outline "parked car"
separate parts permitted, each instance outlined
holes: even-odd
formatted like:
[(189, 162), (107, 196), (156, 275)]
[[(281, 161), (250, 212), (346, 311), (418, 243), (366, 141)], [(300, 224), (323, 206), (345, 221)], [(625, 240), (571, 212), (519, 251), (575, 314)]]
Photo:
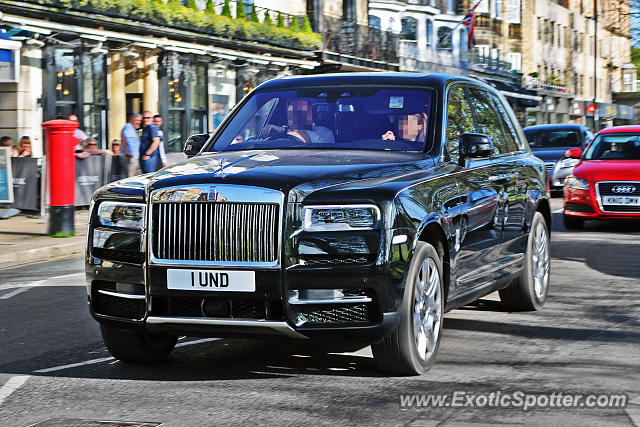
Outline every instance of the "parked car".
[(95, 193), (90, 218), (86, 265), (90, 311), (100, 325), (105, 344), (113, 356), (128, 363), (162, 360), (173, 350), (178, 335), (247, 337), (277, 335), (301, 338), (348, 339), (371, 343), (376, 362), (384, 370), (400, 374), (421, 374), (431, 367), (439, 347), (444, 312), (466, 304), (497, 290), (509, 310), (538, 310), (545, 302), (549, 284), (549, 236), (551, 219), (545, 165), (533, 155), (509, 105), (497, 91), (475, 80), (452, 75), (388, 74), (374, 73), (277, 78), (260, 86), (242, 101), (208, 139), (202, 135), (189, 138), (184, 148), (190, 159), (152, 174), (111, 183)]
[(578, 148), (568, 150), (567, 157), (576, 159), (579, 163), (565, 181), (564, 190), (564, 224), (566, 228), (573, 229), (582, 228), (585, 220), (628, 219), (640, 219), (640, 126), (622, 126), (603, 129), (599, 132), (583, 154)]
[(570, 158), (566, 158), (564, 155), (567, 150), (571, 148), (585, 148), (593, 138), (593, 135), (589, 129), (581, 125), (569, 124), (554, 124), (552, 125), (541, 125), (526, 127), (524, 131), (532, 151), (535, 155), (544, 161), (547, 168), (551, 190), (562, 190), (564, 180), (571, 172), (577, 163), (576, 159)]

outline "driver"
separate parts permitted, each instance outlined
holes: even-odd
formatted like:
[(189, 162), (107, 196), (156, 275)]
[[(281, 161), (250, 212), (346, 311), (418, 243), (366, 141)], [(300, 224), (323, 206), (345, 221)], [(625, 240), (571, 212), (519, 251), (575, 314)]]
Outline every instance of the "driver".
[(624, 150), (624, 146), (621, 144), (616, 142), (611, 142), (610, 147), (610, 148), (603, 153), (601, 157), (604, 158), (620, 158), (624, 157), (625, 154)]
[(393, 131), (389, 130), (380, 137), (384, 140), (394, 140), (399, 139), (407, 141), (424, 141), (425, 133), (426, 113), (417, 113), (415, 114), (405, 114), (400, 116), (398, 122), (398, 134), (399, 138), (397, 138)]
[(279, 126), (271, 124), (266, 126), (262, 133), (263, 137), (281, 134), (286, 134), (291, 135), (307, 143), (329, 143), (331, 144), (335, 142), (334, 136), (330, 129), (323, 126), (319, 126), (313, 123), (312, 105), (309, 100), (303, 99), (293, 99), (288, 101), (287, 106), (287, 121), (288, 125), (283, 126)]

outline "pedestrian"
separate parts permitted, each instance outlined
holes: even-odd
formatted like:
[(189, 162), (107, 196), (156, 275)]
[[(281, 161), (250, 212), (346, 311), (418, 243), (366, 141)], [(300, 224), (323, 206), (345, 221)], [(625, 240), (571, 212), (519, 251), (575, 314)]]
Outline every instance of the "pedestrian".
[(94, 155), (112, 154), (110, 150), (101, 149), (97, 148), (97, 140), (94, 138), (87, 138), (84, 142), (81, 150), (76, 150), (76, 155), (75, 153), (76, 158), (83, 159), (87, 158)]
[(141, 124), (142, 120), (142, 115), (139, 113), (134, 113), (130, 115), (128, 122), (124, 126), (121, 132), (122, 149), (123, 149), (125, 155), (128, 159), (127, 176), (131, 177), (139, 174), (139, 163), (140, 141), (137, 131)]
[(17, 151), (17, 157), (32, 157), (32, 148), (31, 141), (29, 136), (23, 136), (20, 140), (18, 144)]
[(159, 151), (162, 167), (166, 167), (168, 163), (167, 162), (164, 145), (164, 134), (162, 129), (163, 121), (161, 114), (156, 114), (153, 119), (153, 124), (157, 127), (160, 136), (160, 140)]
[(114, 139), (111, 144), (111, 150), (112, 154), (111, 161), (111, 165), (109, 175), (109, 182), (116, 181), (127, 177), (128, 167), (128, 158), (122, 151), (121, 141), (117, 139)]
[(157, 127), (153, 124), (153, 115), (148, 110), (143, 113), (143, 127), (140, 139), (140, 167), (143, 173), (149, 173), (157, 171), (160, 167), (160, 157), (159, 152), (160, 138)]
[[(83, 146), (83, 142), (88, 138), (87, 134), (80, 128), (80, 124), (74, 131), (73, 135), (75, 139), (76, 143), (76, 151), (81, 151)], [(79, 124), (79, 120), (77, 114), (71, 114), (68, 116), (68, 120), (75, 122)]]
[(18, 153), (14, 146), (13, 147), (14, 142), (13, 138), (12, 138), (8, 136), (4, 136), (0, 138), (0, 147), (9, 147), (10, 156), (13, 157), (17, 157)]

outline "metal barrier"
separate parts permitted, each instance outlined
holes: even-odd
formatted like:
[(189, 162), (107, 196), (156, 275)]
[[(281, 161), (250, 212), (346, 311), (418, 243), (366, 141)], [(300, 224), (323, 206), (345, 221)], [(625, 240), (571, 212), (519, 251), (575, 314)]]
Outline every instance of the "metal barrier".
[[(9, 182), (13, 189), (13, 204), (2, 204), (2, 208), (12, 208), (30, 211), (39, 211), (44, 216), (46, 203), (44, 179), (46, 167), (45, 158), (11, 157), (11, 178)], [(97, 189), (106, 184), (126, 177), (127, 169), (127, 160), (124, 156), (97, 155), (82, 159), (76, 159), (75, 207), (89, 206), (93, 194)]]

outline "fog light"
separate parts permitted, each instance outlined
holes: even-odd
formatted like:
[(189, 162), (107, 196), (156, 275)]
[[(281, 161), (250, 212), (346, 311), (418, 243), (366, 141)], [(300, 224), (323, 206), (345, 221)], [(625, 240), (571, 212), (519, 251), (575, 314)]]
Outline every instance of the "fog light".
[(201, 307), (202, 313), (205, 317), (212, 317), (225, 318), (229, 317), (229, 303), (225, 300), (211, 300), (203, 299)]
[(116, 291), (119, 293), (139, 295), (145, 295), (145, 290), (143, 284), (138, 284), (128, 283), (116, 282)]

